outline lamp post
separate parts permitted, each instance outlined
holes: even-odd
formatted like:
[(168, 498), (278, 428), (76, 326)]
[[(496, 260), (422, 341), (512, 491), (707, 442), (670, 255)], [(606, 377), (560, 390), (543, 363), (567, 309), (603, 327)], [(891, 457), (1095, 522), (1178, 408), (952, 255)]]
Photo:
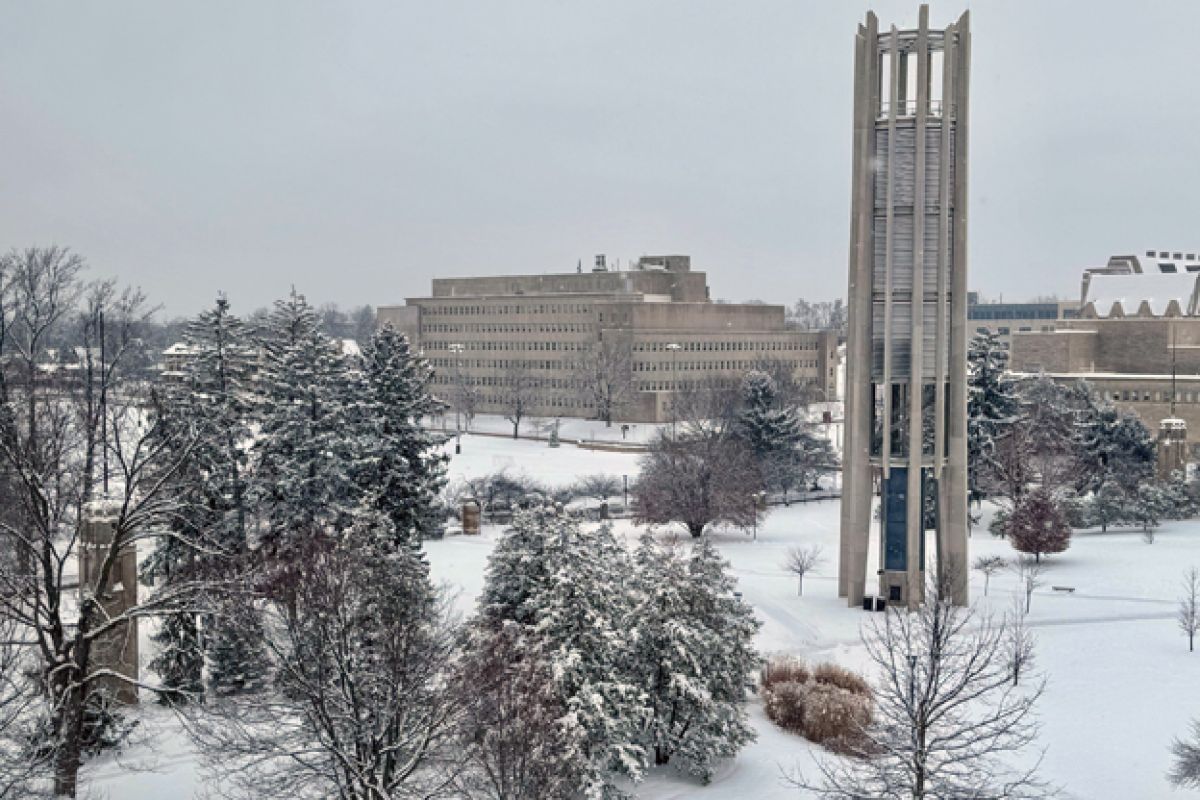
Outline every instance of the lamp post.
[(463, 392), (461, 370), (461, 355), (464, 350), (464, 345), (457, 343), (449, 344), (449, 350), (454, 353), (455, 363), (455, 372), (456, 394), (455, 400), (456, 422), (456, 435), (455, 454), (461, 454), (461, 435), (460, 412)]
[(766, 497), (766, 491), (757, 491), (752, 494), (753, 509), (752, 510), (753, 515), (752, 520), (752, 540), (757, 541), (757, 517), (760, 505)]
[(672, 360), (671, 383), (672, 388), (671, 397), (672, 419), (672, 439), (676, 439), (677, 428), (677, 355), (682, 347), (677, 343), (668, 343), (665, 348), (671, 352)]

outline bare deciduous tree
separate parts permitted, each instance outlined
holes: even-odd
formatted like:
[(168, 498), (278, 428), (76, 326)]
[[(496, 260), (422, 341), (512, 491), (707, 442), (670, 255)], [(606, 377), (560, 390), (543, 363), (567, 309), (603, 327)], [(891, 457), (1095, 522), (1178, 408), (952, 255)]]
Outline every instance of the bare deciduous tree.
[(502, 377), (502, 385), (498, 388), (505, 417), (513, 426), (513, 439), (519, 438), (520, 422), (528, 415), (537, 398), (538, 380), (531, 374), (527, 363), (522, 360), (511, 360)]
[(1048, 796), (1050, 792), (1038, 775), (1040, 760), (1032, 766), (1014, 768), (1004, 757), (1020, 754), (1034, 743), (1038, 729), (1033, 709), (1042, 692), (1042, 684), (1017, 688), (1012, 683), (1007, 624), (952, 604), (948, 581), (930, 580), (926, 603), (914, 612), (890, 608), (882, 619), (874, 618), (863, 638), (879, 677), (874, 687), (875, 721), (863, 731), (862, 758), (823, 759), (818, 762), (823, 781), (812, 785), (800, 775), (793, 779), (796, 784), (815, 790), (819, 796), (844, 800), (867, 798), (920, 799), (962, 797), (1005, 800)]
[(560, 723), (569, 713), (554, 690), (553, 675), (537, 643), (524, 636), (515, 622), (505, 622), (494, 628), (482, 626), (471, 634), (481, 639), (469, 648), (457, 676), (457, 691), (461, 692), (463, 705), (462, 746), (468, 765), (458, 779), (460, 793), (472, 800), (533, 800), (573, 796), (583, 778), (571, 744), (578, 745), (579, 732)]
[(744, 527), (755, 523), (760, 514), (756, 497), (759, 487), (757, 472), (745, 449), (736, 442), (719, 436), (687, 435), (676, 439), (663, 434), (641, 461), (641, 475), (633, 488), (636, 520), (640, 524), (683, 523), (693, 537), (700, 537), (708, 523), (727, 522)]
[(1014, 593), (1012, 607), (1006, 621), (1006, 638), (1005, 645), (1012, 676), (1012, 682), (1014, 686), (1018, 685), (1022, 674), (1032, 666), (1035, 652), (1035, 638), (1028, 624), (1028, 612), (1019, 593)]
[(1193, 566), (1186, 571), (1182, 580), (1183, 592), (1179, 607), (1178, 618), (1179, 627), (1188, 638), (1190, 652), (1194, 651), (1194, 642), (1196, 635), (1200, 630), (1200, 570)]
[(802, 595), (803, 589), (803, 580), (806, 574), (812, 571), (824, 561), (822, 547), (815, 545), (796, 547), (789, 550), (784, 566), (788, 571), (798, 576), (798, 595)]
[(581, 476), (574, 485), (574, 493), (580, 496), (592, 498), (602, 503), (622, 492), (622, 481), (614, 475), (594, 474)]
[(452, 746), (457, 706), (446, 684), (456, 636), (442, 598), (428, 585), (426, 569), (418, 552), (372, 542), (376, 524), (368, 517), (335, 544), (323, 538), (308, 540), (294, 561), (230, 599), (234, 617), (262, 632), (269, 679), (265, 685), (186, 710), (189, 729), (211, 771), (212, 786), (226, 796), (253, 798), (340, 798), (344, 800), (392, 800), (436, 797), (454, 781), (458, 759)]
[(980, 556), (974, 562), (972, 566), (974, 570), (978, 571), (985, 576), (985, 586), (984, 595), (987, 596), (991, 576), (1004, 569), (1009, 564), (1003, 557), (997, 556)]
[(1024, 613), (1028, 614), (1031, 607), (1031, 600), (1033, 592), (1044, 584), (1043, 576), (1043, 565), (1036, 558), (1020, 557), (1012, 565), (1018, 579), (1020, 590), (1024, 595)]
[(633, 390), (632, 361), (632, 346), (628, 340), (609, 338), (587, 344), (586, 349), (581, 350), (574, 369), (574, 376), (581, 399), (594, 409), (598, 419), (603, 420), (607, 426), (611, 426), (614, 416), (629, 402)]
[[(134, 387), (119, 380), (124, 357), (133, 343), (131, 332), (147, 315), (139, 292), (118, 292), (111, 283), (82, 285), (83, 260), (66, 250), (51, 248), (12, 252), (0, 261), (4, 282), (0, 352), (0, 469), (8, 478), (0, 514), (0, 600), (0, 618), (15, 624), (25, 657), (36, 661), (38, 710), (44, 720), (41, 738), (47, 744), (55, 794), (74, 797), (89, 731), (88, 710), (115, 680), (142, 685), (95, 659), (96, 644), (135, 619), (155, 615), (186, 602), (189, 586), (162, 593), (115, 614), (102, 600), (113, 584), (121, 552), (164, 534), (167, 519), (179, 509), (168, 487), (187, 455), (189, 430), (165, 430), (155, 415), (146, 413)], [(102, 506), (111, 521), (113, 536), (89, 552), (94, 567), (76, 590), (73, 583), (87, 509)], [(72, 375), (44, 369), (47, 345), (53, 336), (80, 342), (84, 357)]]

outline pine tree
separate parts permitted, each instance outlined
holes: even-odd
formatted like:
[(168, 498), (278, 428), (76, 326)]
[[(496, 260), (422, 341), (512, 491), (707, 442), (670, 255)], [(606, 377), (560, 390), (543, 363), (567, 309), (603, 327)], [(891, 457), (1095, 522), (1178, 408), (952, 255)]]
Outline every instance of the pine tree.
[(437, 508), (438, 496), (445, 483), (446, 456), (438, 450), (444, 439), (422, 427), (422, 418), (442, 412), (445, 406), (430, 391), (433, 373), (425, 359), (414, 353), (406, 338), (386, 322), (376, 333), (363, 355), (362, 383), (365, 388), (361, 424), (366, 426), (369, 434), (363, 437), (363, 444), (368, 450), (360, 480), (374, 494), (378, 508), (388, 515), (400, 539), (412, 543), (437, 535), (441, 531)]
[(1063, 552), (1070, 546), (1071, 529), (1048, 491), (1040, 487), (1023, 496), (1007, 522), (1007, 529), (1014, 548), (1021, 552), (1035, 555), (1035, 561), (1040, 562), (1041, 555)]
[[(173, 516), (171, 524), (180, 537), (163, 537), (143, 565), (142, 580), (170, 589), (175, 582), (199, 579), (213, 582), (230, 578), (244, 567), (248, 525), (246, 445), (249, 441), (251, 409), (248, 397), (248, 377), (255, 351), (248, 328), (230, 312), (229, 302), (222, 294), (211, 308), (187, 323), (184, 336), (190, 355), (182, 385), (167, 388), (157, 413), (175, 427), (186, 426), (192, 431), (185, 470), (171, 478), (184, 511)], [(206, 615), (203, 636), (194, 610), (170, 615), (152, 638), (158, 643), (160, 654), (151, 664), (165, 686), (180, 689), (164, 695), (168, 702), (181, 702), (199, 687), (201, 639), (205, 641), (210, 676), (219, 684), (227, 673), (245, 676), (259, 657), (253, 641), (237, 641), (235, 647), (211, 647), (229, 638), (213, 628), (222, 625), (222, 616), (214, 610)], [(202, 545), (194, 549), (183, 541)], [(167, 436), (165, 444), (179, 439)]]
[(581, 737), (584, 744), (584, 796), (602, 798), (624, 797), (613, 779), (616, 773), (637, 781), (644, 775), (648, 756), (640, 739), (647, 718), (646, 698), (624, 670), (626, 641), (625, 624), (632, 606), (630, 596), (621, 588), (631, 570), (629, 556), (615, 539), (608, 524), (585, 532), (574, 520), (562, 527), (563, 535), (550, 561), (550, 575), (543, 591), (533, 603), (540, 613), (532, 631), (545, 648), (555, 689), (567, 708), (567, 735)]
[(511, 526), (494, 547), (485, 570), (484, 588), (480, 598), (480, 617), (494, 627), (505, 621), (511, 621), (531, 627), (540, 616), (537, 604), (546, 590), (551, 575), (551, 561), (563, 540), (578, 528), (569, 518), (547, 509), (535, 509), (514, 514)]
[(1153, 474), (1157, 452), (1153, 437), (1144, 424), (1130, 412), (1118, 412), (1111, 404), (1105, 403), (1090, 411), (1085, 422), (1086, 432), (1081, 439), (1081, 489), (1094, 489), (1108, 479), (1116, 480), (1128, 494), (1136, 491), (1136, 487)]
[[(1138, 486), (1134, 495), (1130, 510), (1134, 520), (1140, 524), (1144, 533), (1149, 534), (1153, 528), (1157, 527), (1163, 519), (1168, 517), (1172, 508), (1171, 496), (1156, 482), (1148, 481)], [(1153, 535), (1147, 535), (1147, 541), (1153, 543)]]
[(362, 419), (347, 405), (346, 388), (351, 379), (345, 359), (322, 331), (315, 311), (294, 290), (286, 300), (277, 301), (266, 323), (263, 365), (258, 383), (261, 430), (255, 445), (256, 467), (255, 500), (261, 504), (266, 526), (259, 538), (266, 557), (285, 561), (287, 551), (308, 535), (328, 535), (347, 526), (362, 495), (354, 478), (362, 468), (361, 440), (354, 434), (363, 432)]
[(834, 459), (828, 440), (810, 433), (799, 418), (795, 407), (783, 403), (774, 380), (768, 373), (752, 369), (742, 381), (742, 409), (733, 428), (735, 436), (755, 458), (765, 488), (785, 492), (797, 485), (805, 486), (833, 465)]
[(751, 641), (759, 626), (748, 606), (734, 596), (735, 581), (727, 575), (726, 565), (706, 538), (695, 545), (688, 562), (657, 547), (646, 533), (634, 558), (638, 603), (628, 625), (633, 643), (630, 655), (634, 675), (649, 699), (651, 717), (646, 728), (647, 747), (653, 752), (656, 764), (672, 763), (708, 782), (716, 759), (732, 757), (755, 737), (743, 709), (747, 677), (760, 663)]
[(969, 500), (979, 503), (987, 496), (984, 477), (996, 447), (996, 442), (1020, 416), (1020, 408), (1013, 380), (1006, 374), (1008, 355), (999, 341), (998, 335), (989, 331), (977, 334), (970, 343), (968, 354), (968, 463)]
[(1102, 532), (1107, 532), (1108, 527), (1118, 525), (1128, 520), (1129, 512), (1127, 511), (1128, 501), (1124, 491), (1119, 483), (1112, 479), (1106, 479), (1089, 498), (1087, 505), (1087, 520), (1090, 525), (1099, 525)]
[(517, 513), (513, 525), (495, 548), (487, 569), (478, 625), (494, 631), (508, 623), (519, 624), (528, 641), (522, 646), (542, 659), (557, 701), (565, 711), (560, 720), (562, 741), (574, 744), (580, 795), (598, 798), (622, 797), (613, 777), (619, 773), (637, 781), (644, 772), (647, 758), (640, 734), (647, 716), (646, 700), (629, 676), (625, 628), (634, 604), (626, 585), (631, 569), (630, 558), (606, 526), (585, 530), (577, 519), (545, 509)]

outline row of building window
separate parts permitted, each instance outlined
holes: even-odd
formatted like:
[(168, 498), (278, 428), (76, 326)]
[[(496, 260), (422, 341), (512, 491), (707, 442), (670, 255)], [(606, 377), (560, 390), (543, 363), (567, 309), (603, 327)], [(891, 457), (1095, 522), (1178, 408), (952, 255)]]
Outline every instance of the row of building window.
[[(742, 360), (728, 361), (706, 361), (652, 362), (635, 361), (632, 368), (636, 372), (671, 371), (675, 370), (684, 371), (707, 370), (715, 369), (726, 370), (730, 369), (749, 370), (754, 369), (757, 364), (753, 361)], [(817, 361), (804, 359), (791, 362), (794, 369), (815, 369), (818, 365)]]
[[(463, 348), (464, 352), (477, 351), (519, 351), (523, 352), (580, 351), (588, 349), (589, 342), (577, 341), (501, 341), (465, 342), (459, 343)], [(448, 342), (433, 341), (423, 343), (423, 349), (427, 351), (449, 351), (454, 343)], [(453, 364), (453, 358), (441, 360), (448, 364)]]
[[(1100, 393), (1106, 401), (1119, 402), (1170, 403), (1172, 398), (1169, 390), (1161, 391), (1139, 390), (1105, 390)], [(1180, 391), (1175, 393), (1175, 399), (1177, 403), (1185, 403), (1192, 404), (1200, 402), (1200, 392), (1194, 391)]]
[(442, 305), (421, 303), (422, 315), (435, 316), (487, 316), (523, 314), (590, 314), (594, 304), (570, 303), (523, 303), (508, 305)]
[[(743, 340), (721, 341), (695, 341), (679, 343), (680, 352), (717, 351), (779, 351), (818, 350), (818, 342), (814, 339), (801, 342), (792, 340), (782, 341), (749, 341)], [(668, 346), (672, 342), (662, 341), (638, 342), (633, 345), (634, 352), (669, 352)]]
[(594, 326), (589, 323), (559, 322), (549, 323), (468, 323), (462, 324), (440, 323), (422, 324), (422, 334), (433, 333), (520, 333), (543, 332), (588, 332), (593, 330)]

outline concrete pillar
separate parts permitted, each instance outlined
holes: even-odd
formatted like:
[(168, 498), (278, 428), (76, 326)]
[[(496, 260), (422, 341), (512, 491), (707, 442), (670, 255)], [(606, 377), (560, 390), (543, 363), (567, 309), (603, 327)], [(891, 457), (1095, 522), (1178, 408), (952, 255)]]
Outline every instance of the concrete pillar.
[[(884, 515), (881, 531), (891, 531), (892, 556), (881, 555), (879, 591), (914, 608), (924, 595), (925, 488), (927, 474), (937, 491), (936, 545), (939, 569), (951, 580), (954, 602), (966, 604), (966, 254), (967, 102), (969, 51), (968, 15), (939, 32), (929, 29), (927, 6), (921, 6), (918, 29), (879, 34), (877, 19), (869, 13), (856, 42), (855, 110), (846, 403), (846, 438), (838, 593), (852, 606), (862, 605), (873, 495), (872, 473), (877, 471), (894, 502), (905, 507)], [(932, 52), (943, 52), (941, 104), (930, 97)], [(914, 80), (909, 80), (905, 65), (916, 63)]]
[[(104, 563), (112, 549), (119, 509), (105, 502), (95, 502), (85, 508), (79, 546), (80, 593), (95, 593), (105, 619), (119, 616), (137, 605), (138, 582), (136, 548), (133, 544), (127, 544), (118, 551), (105, 579), (101, 575)], [(121, 623), (93, 640), (90, 661), (93, 669), (109, 669), (134, 681), (139, 679), (139, 657), (138, 626), (136, 618)], [(136, 704), (138, 700), (136, 686), (117, 677), (102, 677), (94, 681), (90, 689), (103, 691), (119, 703)]]

